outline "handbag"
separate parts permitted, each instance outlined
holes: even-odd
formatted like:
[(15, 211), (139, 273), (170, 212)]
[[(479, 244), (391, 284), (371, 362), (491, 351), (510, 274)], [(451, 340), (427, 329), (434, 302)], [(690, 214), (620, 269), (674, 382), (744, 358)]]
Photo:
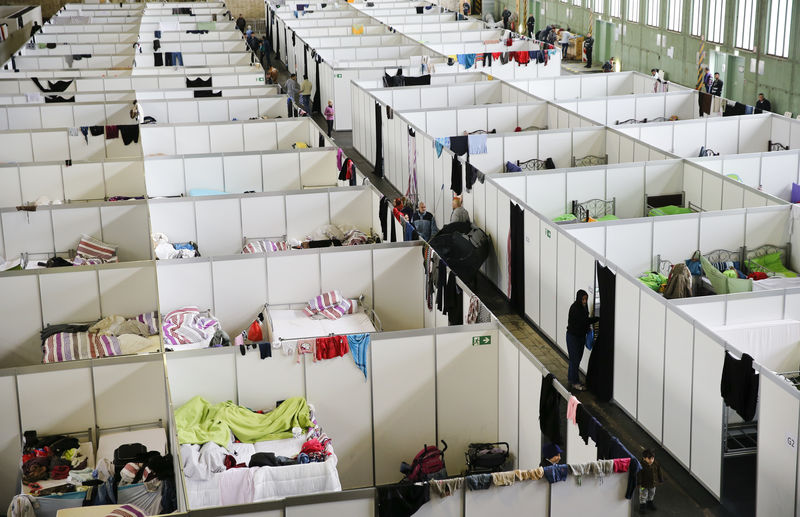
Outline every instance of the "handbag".
[(699, 250), (696, 250), (693, 254), (691, 258), (685, 261), (685, 263), (690, 272), (694, 276), (702, 276), (703, 272), (702, 265), (700, 259), (701, 254)]
[(593, 328), (590, 328), (586, 335), (585, 342), (585, 347), (589, 350), (591, 351), (593, 347), (594, 339), (594, 332)]

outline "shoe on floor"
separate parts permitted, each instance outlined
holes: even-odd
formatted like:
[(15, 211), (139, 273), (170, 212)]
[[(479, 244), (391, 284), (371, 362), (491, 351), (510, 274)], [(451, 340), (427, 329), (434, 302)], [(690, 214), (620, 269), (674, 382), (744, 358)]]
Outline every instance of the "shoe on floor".
[(654, 503), (651, 499), (651, 501), (648, 501), (646, 504), (647, 509), (654, 511), (656, 510), (656, 506), (655, 508)]

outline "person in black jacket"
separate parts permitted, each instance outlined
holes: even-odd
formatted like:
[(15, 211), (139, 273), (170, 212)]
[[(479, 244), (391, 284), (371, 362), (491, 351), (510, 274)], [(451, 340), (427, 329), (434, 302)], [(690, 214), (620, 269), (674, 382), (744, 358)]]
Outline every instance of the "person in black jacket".
[(533, 38), (534, 37), (535, 27), (535, 17), (532, 15), (530, 15), (527, 20), (526, 24), (527, 30), (527, 34), (529, 38)]
[(236, 26), (238, 30), (244, 34), (246, 26), (246, 21), (242, 14), (240, 14), (235, 23)]
[(656, 491), (656, 485), (663, 482), (663, 475), (659, 463), (655, 460), (654, 453), (649, 449), (645, 449), (642, 454), (641, 463), (642, 470), (639, 473), (639, 484), (640, 488), (639, 493), (639, 513), (644, 514), (647, 509), (655, 512), (654, 499)]
[(594, 40), (593, 36), (588, 36), (584, 41), (584, 49), (586, 56), (587, 63), (584, 68), (591, 68), (592, 64), (592, 55)]
[(714, 96), (721, 96), (722, 91), (724, 82), (720, 78), (719, 73), (714, 73), (714, 79), (711, 85), (709, 93)]
[(583, 391), (586, 389), (584, 385), (580, 383), (579, 370), (579, 366), (582, 358), (587, 335), (590, 325), (598, 321), (598, 318), (589, 316), (587, 304), (588, 302), (588, 295), (586, 291), (582, 290), (577, 290), (575, 302), (571, 305), (569, 310), (566, 337), (569, 358), (568, 379), (571, 389), (578, 391)]
[(771, 112), (771, 105), (770, 101), (766, 99), (763, 93), (758, 93), (758, 99), (754, 108), (762, 110), (762, 112)]

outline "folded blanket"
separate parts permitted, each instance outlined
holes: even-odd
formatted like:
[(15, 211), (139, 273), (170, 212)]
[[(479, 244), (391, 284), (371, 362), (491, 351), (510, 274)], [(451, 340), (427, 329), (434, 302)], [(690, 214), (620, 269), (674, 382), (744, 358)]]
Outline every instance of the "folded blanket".
[(175, 420), (178, 432), (178, 439), (181, 444), (190, 443), (194, 444), (214, 442), (224, 447), (230, 443), (232, 432), (240, 442), (253, 443), (260, 441), (293, 438), (292, 428), (297, 427), (306, 430), (313, 425), (310, 418), (308, 405), (305, 399), (301, 397), (289, 398), (274, 410), (265, 414), (256, 413), (249, 409), (235, 404), (230, 401), (212, 404), (200, 396), (196, 396), (175, 411)]

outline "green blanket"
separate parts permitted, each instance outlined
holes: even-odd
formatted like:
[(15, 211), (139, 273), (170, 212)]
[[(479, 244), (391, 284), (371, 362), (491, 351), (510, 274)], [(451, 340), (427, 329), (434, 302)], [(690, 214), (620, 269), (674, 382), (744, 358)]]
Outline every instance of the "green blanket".
[(230, 432), (243, 443), (292, 438), (292, 427), (299, 427), (305, 430), (313, 425), (310, 419), (309, 408), (305, 399), (301, 397), (295, 397), (286, 400), (274, 410), (266, 414), (256, 413), (247, 408), (237, 405), (230, 401), (212, 404), (200, 396), (196, 396), (174, 411), (179, 443), (198, 444), (214, 442), (225, 448), (231, 441)]
[(653, 217), (658, 216), (684, 214), (692, 213), (692, 209), (677, 206), (673, 205), (666, 205), (668, 206), (654, 208), (649, 212), (649, 216)]
[(554, 223), (555, 222), (572, 221), (577, 219), (575, 215), (570, 213), (566, 213), (552, 219)]
[(597, 221), (601, 221), (620, 220), (618, 219), (620, 218), (613, 214), (610, 214), (603, 216), (596, 219)]
[(640, 281), (654, 291), (658, 292), (662, 284), (666, 284), (668, 278), (660, 274), (653, 272), (649, 272), (639, 277)]

